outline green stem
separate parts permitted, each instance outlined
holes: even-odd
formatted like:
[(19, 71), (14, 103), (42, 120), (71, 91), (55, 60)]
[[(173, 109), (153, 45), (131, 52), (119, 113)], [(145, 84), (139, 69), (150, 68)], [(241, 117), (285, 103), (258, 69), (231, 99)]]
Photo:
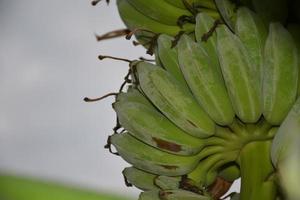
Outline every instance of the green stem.
[(244, 146), (240, 153), (239, 162), (241, 173), (241, 195), (240, 200), (275, 200), (277, 191), (276, 186), (274, 182), (271, 178), (274, 171), (271, 161), (270, 156), (270, 149), (271, 141), (262, 141), (258, 142), (251, 142)]

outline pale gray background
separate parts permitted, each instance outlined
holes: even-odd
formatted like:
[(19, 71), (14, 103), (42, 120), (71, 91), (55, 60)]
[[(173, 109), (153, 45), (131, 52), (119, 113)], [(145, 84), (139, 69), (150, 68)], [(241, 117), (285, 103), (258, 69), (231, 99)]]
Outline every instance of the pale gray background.
[(115, 115), (111, 108), (112, 98), (100, 102), (87, 104), (82, 101), (84, 96), (96, 97), (118, 89), (123, 77), (127, 71), (127, 63), (107, 60), (100, 62), (97, 58), (97, 54), (108, 54), (133, 59), (145, 54), (143, 47), (133, 47), (130, 42), (122, 38), (96, 43), (93, 33), (103, 33), (107, 31), (124, 27), (118, 16), (114, 0), (109, 7), (103, 2), (96, 7), (92, 7), (89, 0), (53, 0), (49, 1), (41, 0), (28, 0), (24, 1), (8, 0), (0, 0), (0, 171), (14, 174), (31, 175), (89, 188), (110, 192), (127, 193), (132, 196), (136, 196), (139, 192), (134, 189), (127, 189), (124, 185), (121, 171), (127, 164), (119, 158), (111, 155), (103, 147), (115, 121)]

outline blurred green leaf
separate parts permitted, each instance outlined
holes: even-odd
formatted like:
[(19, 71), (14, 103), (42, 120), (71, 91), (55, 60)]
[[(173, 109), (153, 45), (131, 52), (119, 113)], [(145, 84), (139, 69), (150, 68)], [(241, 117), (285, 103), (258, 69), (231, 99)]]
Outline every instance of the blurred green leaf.
[(3, 200), (130, 200), (129, 198), (107, 194), (94, 192), (72, 187), (65, 186), (53, 183), (40, 181), (31, 179), (23, 178), (12, 176), (0, 175), (0, 199)]

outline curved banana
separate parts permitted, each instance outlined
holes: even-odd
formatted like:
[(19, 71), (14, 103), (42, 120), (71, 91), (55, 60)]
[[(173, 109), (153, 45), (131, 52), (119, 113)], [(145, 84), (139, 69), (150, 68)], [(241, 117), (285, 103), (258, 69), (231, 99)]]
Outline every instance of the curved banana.
[(198, 162), (198, 155), (192, 156), (182, 156), (176, 155), (161, 151), (155, 148), (150, 146), (135, 138), (128, 133), (123, 133), (121, 134), (115, 134), (110, 137), (111, 144), (116, 148), (118, 152), (124, 160), (131, 164), (135, 167), (150, 173), (171, 176), (177, 176), (189, 173), (191, 171), (195, 168)]
[(209, 186), (215, 179), (217, 175), (217, 172), (216, 172), (214, 177), (207, 177), (208, 173), (211, 169), (216, 164), (221, 160), (222, 160), (222, 155), (220, 154), (214, 154), (200, 161), (198, 165), (192, 172), (188, 174), (188, 178), (195, 181), (202, 186)]
[(263, 68), (263, 55), (264, 47), (267, 36), (267, 28), (259, 17), (252, 11), (245, 7), (240, 7), (237, 12), (237, 18), (235, 28), (236, 34), (242, 42), (247, 50), (250, 61), (252, 66), (255, 70), (256, 75), (259, 76), (259, 87), (262, 88)]
[[(213, 0), (185, 0), (188, 5), (193, 7), (196, 8), (206, 8), (214, 10), (217, 10), (216, 6)], [(187, 9), (187, 7), (183, 2), (182, 0), (163, 0), (166, 2), (176, 7), (183, 9)]]
[(157, 190), (151, 190), (153, 191), (148, 191), (140, 193), (138, 200), (161, 200), (161, 198), (159, 196), (159, 191)]
[(149, 100), (137, 89), (132, 86), (131, 87), (130, 86), (125, 94), (125, 92), (121, 92), (117, 95), (116, 100), (116, 102), (133, 102), (146, 105), (147, 106), (153, 106)]
[(161, 62), (163, 67), (179, 81), (181, 82), (181, 84), (185, 85), (187, 84), (180, 69), (178, 61), (178, 54), (177, 49), (176, 47), (172, 48), (172, 42), (173, 38), (165, 34), (161, 34), (158, 38), (157, 43), (157, 52), (159, 59)]
[(148, 17), (153, 19), (163, 24), (171, 25), (175, 25), (176, 27), (178, 19), (182, 16), (189, 16), (193, 15), (189, 11), (185, 9), (181, 9), (177, 7), (173, 6), (166, 2), (161, 0), (151, 0), (151, 3), (147, 0), (125, 0), (129, 3), (137, 10), (142, 13)]
[(236, 18), (236, 11), (235, 13), (236, 8), (234, 4), (229, 0), (215, 0), (216, 5), (221, 16), (227, 26), (232, 30), (234, 30), (234, 26)]
[(175, 190), (164, 190), (159, 192), (159, 196), (161, 199), (168, 200), (212, 200), (212, 198), (208, 196), (205, 196), (188, 191), (179, 189)]
[(215, 128), (215, 124), (196, 101), (190, 92), (184, 87), (170, 74), (166, 71), (161, 68), (149, 63), (143, 62), (139, 62), (136, 66), (138, 76), (140, 85), (143, 91), (146, 95), (159, 110), (178, 126), (184, 130), (192, 135), (200, 138), (204, 138), (214, 134)]
[(188, 24), (181, 29), (179, 26), (175, 26), (163, 24), (144, 15), (133, 7), (125, 0), (117, 0), (117, 4), (120, 16), (128, 28), (132, 30), (139, 29), (143, 29), (154, 32), (155, 33), (165, 33), (169, 35), (176, 35), (181, 31), (192, 32), (194, 28), (194, 25), (190, 24)]
[(199, 44), (194, 42), (187, 35), (183, 35), (180, 40), (178, 46), (178, 55), (180, 67), (189, 86), (193, 94), (199, 103), (216, 123), (222, 125), (226, 125), (231, 124), (235, 115), (223, 80), (222, 75), (218, 69), (220, 65), (214, 66), (210, 59), (208, 55)]
[(263, 114), (268, 122), (274, 125), (280, 125), (283, 120), (286, 116), (288, 112), (291, 108), (296, 99), (297, 92), (298, 76), (298, 58), (297, 49), (294, 41), (292, 37), (286, 29), (279, 23), (271, 23), (269, 33), (266, 43), (264, 55), (264, 70), (263, 93), (264, 107)]
[(257, 121), (260, 117), (262, 113), (262, 104), (260, 95), (261, 89), (259, 86), (260, 77), (254, 72), (256, 72), (252, 66), (248, 56), (248, 53), (245, 47), (237, 36), (232, 33), (226, 26), (223, 25), (217, 28), (217, 48), (221, 67), (226, 86), (234, 109), (236, 114), (243, 122), (248, 123), (253, 123)]
[(155, 185), (157, 185), (159, 188), (164, 190), (177, 189), (180, 187), (181, 176), (171, 176), (173, 177), (167, 176), (157, 176), (154, 181)]
[(178, 190), (170, 190), (152, 191), (142, 192), (139, 197), (139, 200), (212, 200), (212, 198), (208, 196), (205, 196), (188, 191), (184, 190), (176, 189)]
[(159, 189), (155, 184), (154, 186), (154, 181), (157, 176), (157, 175), (146, 172), (138, 169), (134, 167), (126, 167), (122, 172), (122, 173), (128, 182), (129, 183), (140, 189), (145, 191)]
[[(132, 91), (128, 93), (121, 93), (121, 101), (117, 96), (117, 101), (113, 105), (118, 117), (120, 124), (131, 134), (138, 139), (151, 146), (170, 153), (181, 155), (192, 155), (196, 154), (201, 151), (204, 146), (204, 141), (200, 139), (194, 137), (185, 132), (176, 126), (163, 115), (152, 105), (148, 102), (143, 104), (140, 99), (144, 98), (144, 102), (148, 100), (136, 90), (133, 95)], [(132, 100), (134, 94), (137, 100)]]
[(234, 163), (229, 163), (229, 165), (225, 165), (224, 167), (219, 170), (218, 176), (219, 176), (226, 180), (227, 181), (232, 182), (238, 178), (240, 177), (240, 170), (238, 166)]
[(205, 13), (199, 13), (196, 17), (195, 34), (197, 42), (203, 47), (209, 56), (213, 66), (217, 66), (219, 73), (221, 73), (221, 70), (219, 66), (219, 61), (217, 53), (217, 40), (216, 31), (213, 30), (215, 29), (217, 25), (217, 21), (216, 21)]

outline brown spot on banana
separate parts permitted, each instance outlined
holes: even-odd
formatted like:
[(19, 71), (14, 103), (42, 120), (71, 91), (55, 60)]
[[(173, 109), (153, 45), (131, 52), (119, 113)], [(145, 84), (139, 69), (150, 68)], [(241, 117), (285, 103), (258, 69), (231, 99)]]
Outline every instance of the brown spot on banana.
[(179, 152), (183, 149), (182, 148), (180, 145), (166, 141), (155, 137), (153, 137), (152, 140), (156, 143), (158, 148), (164, 149), (174, 152)]

